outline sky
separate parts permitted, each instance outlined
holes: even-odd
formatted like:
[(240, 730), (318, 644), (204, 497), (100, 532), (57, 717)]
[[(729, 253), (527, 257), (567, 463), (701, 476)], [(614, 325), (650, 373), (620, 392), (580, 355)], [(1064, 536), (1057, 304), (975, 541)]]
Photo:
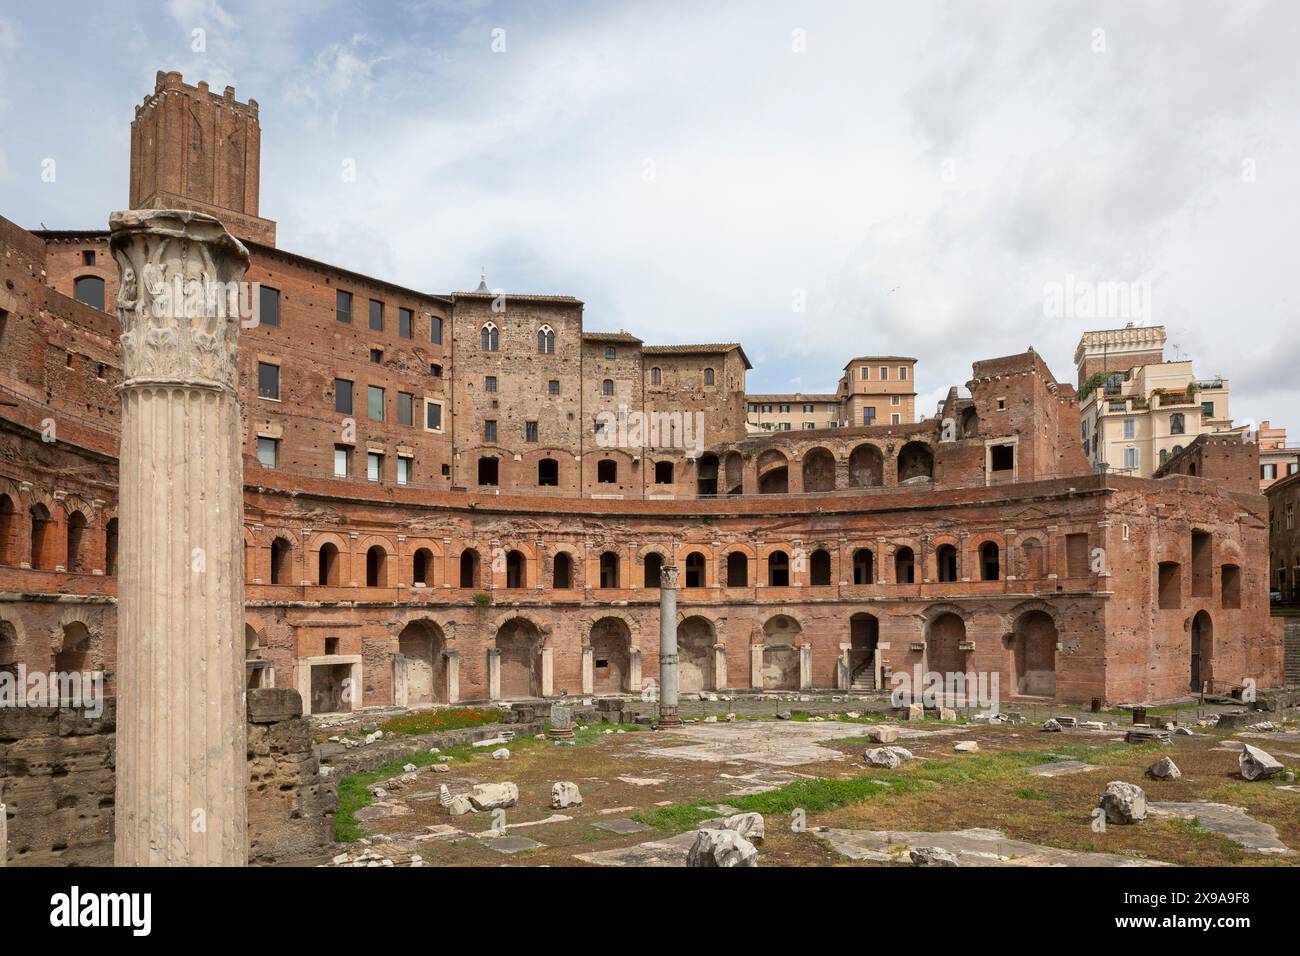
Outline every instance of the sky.
[(1163, 323), (1171, 357), (1193, 359), (1198, 378), (1230, 377), (1234, 419), (1288, 426), (1300, 445), (1300, 352), (1294, 231), (1300, 200), (1300, 4), (1254, 0), (1085, 2), (1022, 0), (884, 3), (644, 2), (493, 3), (486, 0), (155, 0), (117, 3), (0, 1), (0, 214), (28, 228), (105, 228), (109, 212), (127, 205), (130, 119), (161, 68), (259, 102), (262, 131), (261, 214), (277, 221), (279, 247), (434, 294), (476, 287), (482, 268), (492, 289), (576, 295), (588, 330), (629, 330), (652, 344), (740, 341), (754, 365), (749, 392), (832, 392), (848, 359), (869, 353), (916, 356), (919, 411), (929, 415), (950, 386), (967, 382), (973, 361), (1037, 349), (1060, 380), (1074, 382), (1073, 352), (1084, 330)]

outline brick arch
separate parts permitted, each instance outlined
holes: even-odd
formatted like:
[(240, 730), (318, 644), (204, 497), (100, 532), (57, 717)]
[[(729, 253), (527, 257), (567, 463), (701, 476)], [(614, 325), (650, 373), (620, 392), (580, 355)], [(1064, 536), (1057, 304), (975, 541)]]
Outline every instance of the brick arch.
[(814, 443), (804, 448), (799, 458), (799, 464), (801, 487), (804, 492), (815, 491), (831, 491), (837, 487), (837, 473), (841, 460), (831, 449), (820, 443)]
[(951, 613), (959, 616), (967, 627), (971, 626), (978, 610), (953, 603), (941, 602), (927, 606), (913, 616), (926, 627), (945, 614)]
[(717, 581), (715, 564), (717, 557), (716, 549), (711, 545), (700, 543), (686, 543), (678, 546), (672, 558), (680, 573), (679, 588), (685, 588), (686, 561), (688, 556), (693, 553), (700, 553), (704, 559), (705, 578), (702, 587), (712, 586)]
[(516, 485), (522, 487), (538, 487), (538, 463), (544, 459), (554, 459), (557, 463), (557, 489), (575, 491), (579, 484), (579, 463), (577, 457), (567, 450), (560, 448), (545, 447), (531, 450), (522, 454), (519, 463), (512, 462), (515, 467)]

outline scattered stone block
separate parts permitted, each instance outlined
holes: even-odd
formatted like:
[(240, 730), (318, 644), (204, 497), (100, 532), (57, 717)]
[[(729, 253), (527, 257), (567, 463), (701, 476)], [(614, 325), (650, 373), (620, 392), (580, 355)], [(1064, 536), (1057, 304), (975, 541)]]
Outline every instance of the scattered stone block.
[(870, 727), (866, 734), (866, 738), (873, 742), (885, 744), (893, 743), (899, 739), (899, 728), (892, 726)]
[(1146, 772), (1147, 776), (1159, 780), (1173, 780), (1182, 778), (1182, 773), (1171, 758), (1167, 756), (1157, 761), (1148, 768)]
[(688, 854), (687, 865), (691, 867), (715, 868), (732, 867), (757, 867), (757, 849), (737, 832), (725, 829), (705, 829), (700, 830)]
[(514, 806), (518, 803), (518, 787), (512, 782), (478, 784), (465, 795), (475, 810), (483, 811)]
[(1245, 744), (1239, 758), (1239, 766), (1242, 777), (1247, 780), (1252, 781), (1269, 778), (1283, 771), (1284, 767), (1278, 760), (1259, 748)]
[(1059, 721), (1053, 718), (1049, 718), (1042, 726), (1043, 731), (1048, 732), (1062, 732), (1063, 726)]
[(939, 720), (946, 722), (954, 722), (958, 720), (958, 716), (955, 709), (945, 707), (939, 708)]
[(953, 749), (958, 752), (967, 753), (977, 752), (980, 748), (976, 741), (962, 741), (955, 744)]
[(891, 769), (896, 768), (901, 762), (900, 758), (890, 747), (869, 749), (864, 752), (864, 758), (870, 766)]
[(491, 757), (495, 760), (510, 760), (510, 752), (508, 749), (503, 747), (492, 752)]
[(938, 847), (927, 846), (911, 848), (909, 855), (912, 863), (917, 866), (931, 866), (956, 867), (960, 865), (956, 856), (948, 850)]
[(551, 807), (557, 810), (580, 805), (584, 802), (579, 789), (575, 783), (565, 781), (553, 784), (551, 791)]
[(1099, 802), (1099, 806), (1105, 811), (1107, 822), (1115, 824), (1131, 824), (1144, 820), (1147, 815), (1147, 799), (1144, 791), (1136, 785), (1121, 781), (1113, 781), (1108, 783)]
[(1132, 726), (1125, 733), (1125, 742), (1137, 744), (1154, 742), (1164, 744), (1171, 743), (1172, 732), (1144, 726)]

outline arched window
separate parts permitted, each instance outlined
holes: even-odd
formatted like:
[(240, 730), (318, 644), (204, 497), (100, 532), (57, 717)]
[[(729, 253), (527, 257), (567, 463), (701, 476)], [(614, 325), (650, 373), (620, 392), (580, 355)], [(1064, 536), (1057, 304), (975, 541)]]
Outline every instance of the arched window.
[(480, 558), (478, 552), (473, 549), (466, 549), (460, 555), (460, 588), (474, 588), (479, 586), (480, 572)]
[(105, 284), (103, 279), (97, 276), (89, 275), (75, 278), (74, 284), (74, 297), (79, 301), (96, 309), (103, 310), (105, 301)]
[(699, 552), (691, 552), (687, 557), (685, 562), (686, 578), (685, 587), (690, 588), (701, 588), (706, 586), (706, 564), (704, 555)]
[(555, 334), (552, 328), (548, 325), (544, 325), (538, 330), (537, 337), (538, 352), (541, 354), (553, 354), (555, 350)]
[(910, 584), (915, 583), (915, 561), (913, 549), (905, 546), (897, 550), (895, 556), (895, 582), (901, 584)]
[(713, 386), (715, 383), (715, 373), (713, 368), (705, 368), (703, 378), (705, 386)]
[(831, 584), (831, 558), (829, 552), (824, 549), (817, 549), (811, 555), (809, 561), (809, 586), (827, 586)]
[(433, 566), (433, 554), (428, 548), (419, 548), (413, 556), (412, 571), (412, 580), (414, 584), (427, 586), (432, 576)]
[(663, 562), (662, 556), (654, 551), (645, 555), (643, 560), (644, 572), (644, 588), (661, 588), (661, 574)]
[(321, 545), (318, 557), (318, 586), (337, 586), (339, 582), (339, 551), (336, 545), (328, 542)]
[(853, 583), (857, 585), (874, 584), (874, 556), (872, 550), (865, 548), (858, 548), (853, 555)]
[(489, 321), (481, 328), (480, 339), (480, 346), (482, 351), (499, 351), (499, 331), (497, 327), (494, 323)]
[(366, 587), (387, 587), (386, 560), (386, 551), (381, 545), (374, 545), (367, 551), (366, 560)]
[(789, 586), (789, 556), (783, 551), (774, 551), (768, 557), (768, 586), (781, 587)]
[(748, 559), (745, 553), (738, 551), (733, 551), (727, 556), (727, 587), (748, 587)]
[(658, 385), (662, 384), (662, 376), (660, 367), (652, 367), (651, 372), (651, 385)]
[(87, 522), (83, 514), (79, 511), (74, 511), (68, 518), (66, 530), (66, 546), (65, 567), (68, 572), (74, 572), (82, 570), (82, 546)]
[(104, 571), (107, 576), (115, 576), (118, 545), (118, 520), (115, 516), (107, 522), (105, 533), (105, 552)]
[(47, 569), (48, 559), (46, 538), (48, 529), (52, 521), (49, 511), (44, 505), (38, 502), (30, 506), (29, 513), (31, 526), (30, 541), (30, 565), (32, 569)]
[(1170, 434), (1177, 435), (1185, 434), (1185, 419), (1183, 413), (1174, 413), (1170, 415)]
[(617, 462), (607, 459), (597, 462), (597, 479), (598, 483), (617, 483)]
[(537, 482), (539, 486), (558, 486), (558, 464), (557, 460), (550, 458), (543, 458), (538, 461), (538, 477)]
[(273, 540), (271, 547), (270, 584), (290, 584), (290, 563), (292, 548), (289, 540), (278, 537)]
[(18, 564), (16, 543), (17, 533), (17, 522), (15, 505), (12, 499), (7, 495), (0, 494), (0, 564), (13, 565)]
[(937, 574), (939, 582), (955, 582), (957, 578), (957, 552), (955, 546), (949, 544), (939, 545), (936, 551), (936, 558)]
[(988, 581), (995, 581), (999, 579), (1000, 573), (1000, 553), (998, 545), (992, 541), (986, 541), (979, 548), (980, 560), (981, 580)]
[(572, 569), (573, 569), (572, 559), (568, 553), (560, 552), (555, 555), (553, 566), (553, 589), (571, 589), (573, 585)]
[(523, 553), (517, 550), (512, 550), (507, 553), (506, 560), (506, 587), (510, 589), (527, 588), (526, 559)]
[(613, 396), (615, 393), (613, 380), (609, 379), (602, 380), (602, 396)]
[(600, 587), (606, 589), (614, 589), (619, 587), (619, 562), (618, 555), (611, 551), (606, 551), (600, 555)]

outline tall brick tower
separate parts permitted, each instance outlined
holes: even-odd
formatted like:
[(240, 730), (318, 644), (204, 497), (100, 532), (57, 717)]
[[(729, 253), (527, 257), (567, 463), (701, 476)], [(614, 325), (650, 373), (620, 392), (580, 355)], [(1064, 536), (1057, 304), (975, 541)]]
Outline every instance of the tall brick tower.
[(206, 81), (194, 86), (185, 84), (179, 72), (157, 72), (155, 91), (138, 106), (132, 123), (130, 205), (132, 209), (155, 208), (187, 209), (215, 215), (236, 237), (270, 245), (275, 245), (275, 222), (259, 217), (260, 131), (257, 101), (237, 102), (234, 88), (227, 86), (221, 96), (210, 91)]

